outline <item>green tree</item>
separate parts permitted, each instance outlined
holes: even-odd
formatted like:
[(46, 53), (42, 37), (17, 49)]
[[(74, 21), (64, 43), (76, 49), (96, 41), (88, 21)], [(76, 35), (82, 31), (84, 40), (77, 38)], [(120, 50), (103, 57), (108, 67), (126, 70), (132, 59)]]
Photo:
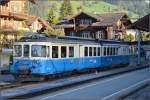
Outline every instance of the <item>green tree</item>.
[(141, 32), (140, 39), (141, 37), (141, 41), (146, 41), (147, 39), (147, 33), (145, 32)]
[(47, 18), (48, 22), (52, 25), (57, 23), (56, 11), (57, 9), (55, 5), (56, 4), (52, 4), (52, 5), (49, 10), (49, 12), (47, 16)]
[(60, 8), (60, 19), (64, 19), (63, 18), (68, 16), (73, 15), (73, 11), (72, 6), (70, 0), (64, 0)]
[(78, 13), (79, 12), (83, 12), (84, 11), (83, 4), (82, 4), (78, 7), (77, 8)]
[(135, 40), (133, 35), (131, 34), (127, 35), (126, 33), (124, 36), (124, 41), (126, 41), (131, 42)]
[(48, 29), (43, 32), (47, 33), (47, 35), (51, 35), (64, 36), (65, 32), (64, 34), (64, 29), (58, 29), (48, 30)]

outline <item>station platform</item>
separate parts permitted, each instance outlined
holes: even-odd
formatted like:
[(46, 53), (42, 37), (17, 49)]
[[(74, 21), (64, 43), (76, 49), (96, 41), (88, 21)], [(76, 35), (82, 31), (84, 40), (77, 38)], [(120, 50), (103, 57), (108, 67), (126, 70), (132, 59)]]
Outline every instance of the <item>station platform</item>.
[(86, 75), (85, 75), (74, 77), (67, 78), (54, 81), (50, 82), (43, 83), (39, 84), (35, 84), (24, 86), (19, 87), (15, 88), (8, 89), (4, 90), (1, 91), (1, 96), (4, 98), (9, 98), (22, 95), (26, 95), (26, 94), (39, 92), (44, 90), (57, 88), (67, 85), (75, 83), (83, 82), (88, 80), (101, 77), (102, 78), (113, 75), (114, 74), (123, 72), (129, 70), (133, 70), (137, 68), (142, 69), (140, 68), (149, 67), (149, 65), (144, 65), (146, 66), (130, 66), (126, 68), (120, 68), (112, 70), (105, 72), (94, 73)]

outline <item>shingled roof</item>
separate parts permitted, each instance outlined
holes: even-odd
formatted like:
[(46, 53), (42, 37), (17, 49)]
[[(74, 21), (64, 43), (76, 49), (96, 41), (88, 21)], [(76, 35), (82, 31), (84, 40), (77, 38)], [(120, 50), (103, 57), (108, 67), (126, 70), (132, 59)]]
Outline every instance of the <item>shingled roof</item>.
[(25, 20), (26, 25), (31, 26), (33, 22), (37, 20), (45, 27), (49, 27), (50, 26), (48, 22), (47, 22), (41, 18), (36, 16), (29, 16), (28, 19)]
[(25, 21), (25, 23), (28, 27), (29, 26), (36, 20), (38, 20), (42, 25), (42, 26), (46, 27), (50, 27), (49, 23), (42, 19), (42, 18), (35, 16), (28, 15), (24, 14), (15, 13), (9, 12), (5, 13), (0, 13), (0, 18), (3, 17), (13, 18), (14, 20)]
[[(125, 17), (128, 22), (128, 24), (131, 24), (131, 22), (126, 13), (121, 12), (119, 13), (109, 13), (97, 14), (89, 13), (81, 12), (77, 14), (69, 18), (68, 17), (68, 21), (72, 20), (78, 16), (82, 14), (84, 14), (90, 17), (95, 19), (96, 20), (98, 21), (94, 23), (93, 22), (91, 26), (111, 26), (116, 27), (117, 23), (119, 20), (123, 20), (123, 17)], [(61, 22), (58, 24), (56, 25), (61, 25)], [(63, 24), (62, 27), (64, 24), (63, 22)], [(67, 22), (66, 25), (68, 24)]]
[[(91, 25), (96, 26), (114, 26), (115, 27), (118, 21), (119, 19), (120, 21), (123, 17), (127, 17), (128, 16), (124, 13), (106, 13), (104, 14), (97, 14), (97, 17), (98, 15), (101, 19), (101, 21), (99, 22), (94, 23)], [(130, 23), (131, 23), (130, 19), (129, 22)]]
[(86, 14), (86, 15), (95, 19), (98, 21), (100, 21), (102, 19), (96, 14), (89, 13), (81, 12), (69, 18), (68, 20), (72, 20), (73, 19), (81, 14)]
[(150, 14), (147, 14), (147, 15), (139, 19), (135, 22), (129, 26), (128, 27), (128, 28), (139, 29), (145, 31), (150, 32), (150, 19), (149, 21), (150, 17)]

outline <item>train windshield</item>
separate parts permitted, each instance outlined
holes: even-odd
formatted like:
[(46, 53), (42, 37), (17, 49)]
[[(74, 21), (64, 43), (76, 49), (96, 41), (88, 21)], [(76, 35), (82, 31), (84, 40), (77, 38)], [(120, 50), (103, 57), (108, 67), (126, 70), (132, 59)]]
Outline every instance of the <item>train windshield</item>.
[(34, 57), (46, 57), (46, 46), (42, 45), (32, 45), (31, 52), (31, 56)]
[(15, 45), (14, 48), (14, 56), (17, 57), (21, 57), (22, 55), (22, 46), (20, 45)]

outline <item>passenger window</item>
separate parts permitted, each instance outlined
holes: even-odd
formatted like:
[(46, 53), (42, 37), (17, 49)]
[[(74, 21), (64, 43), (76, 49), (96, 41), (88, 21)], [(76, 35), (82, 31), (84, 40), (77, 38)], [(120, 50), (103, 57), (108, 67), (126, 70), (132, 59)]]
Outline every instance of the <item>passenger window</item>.
[(85, 47), (84, 50), (84, 55), (87, 56), (88, 56), (88, 47)]
[(110, 55), (113, 55), (113, 49), (114, 48), (110, 47)]
[(98, 49), (98, 56), (100, 56), (100, 51), (101, 51), (99, 46)]
[(110, 47), (108, 47), (107, 50), (107, 54), (109, 57), (110, 53)]
[(58, 46), (52, 46), (52, 58), (58, 58)]
[(69, 47), (69, 57), (74, 57), (74, 47)]
[(44, 45), (32, 45), (31, 52), (31, 56), (34, 57), (46, 57), (46, 46)]
[(92, 47), (89, 47), (89, 56), (92, 56)]
[(118, 48), (116, 48), (116, 55), (118, 55)]
[(106, 56), (106, 47), (104, 47), (104, 56)]
[(113, 55), (115, 55), (115, 48), (113, 48)]
[(21, 57), (22, 55), (22, 46), (20, 45), (15, 45), (14, 48), (14, 56), (17, 57)]
[(48, 46), (47, 45), (47, 49), (46, 53), (47, 57), (50, 57), (50, 47)]
[(66, 57), (66, 53), (67, 51), (65, 46), (62, 46), (61, 49), (61, 57), (64, 58)]
[(94, 49), (94, 56), (96, 56), (96, 47), (92, 48)]
[(29, 57), (29, 45), (24, 45), (24, 57)]

